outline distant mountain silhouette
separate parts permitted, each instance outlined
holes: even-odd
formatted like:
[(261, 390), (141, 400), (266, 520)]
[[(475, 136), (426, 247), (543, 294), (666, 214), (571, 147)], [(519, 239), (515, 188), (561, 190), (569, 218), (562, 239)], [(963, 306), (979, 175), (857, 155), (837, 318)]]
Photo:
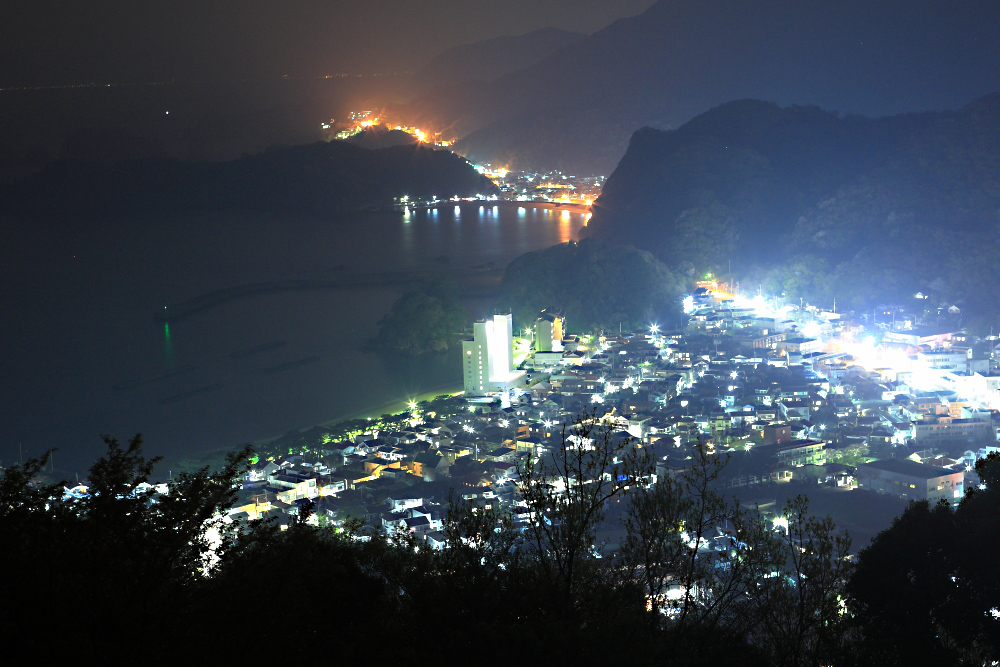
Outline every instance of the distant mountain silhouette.
[(587, 35), (549, 27), (514, 36), (503, 36), (470, 44), (465, 44), (448, 49), (437, 56), (417, 74), (416, 78), (421, 84), (430, 86), (456, 84), (468, 81), (492, 81), (506, 74), (529, 67), (555, 52), (584, 40)]
[(404, 112), (422, 127), (449, 128), (465, 139), (458, 146), (474, 161), (509, 163), (510, 167), (559, 168), (570, 171), (608, 173), (623, 153), (632, 130), (644, 126), (669, 129), (718, 104), (741, 98), (771, 99), (781, 104), (811, 103), (843, 112), (873, 115), (952, 108), (1000, 88), (1000, 13), (994, 0), (840, 0), (775, 0), (765, 3), (748, 0), (662, 0), (638, 16), (621, 19), (584, 40), (567, 46), (533, 65), (488, 84), (473, 82), (440, 90), (410, 104)]
[(966, 303), (972, 321), (1000, 321), (1000, 290), (992, 278), (1000, 267), (1000, 95), (993, 93), (953, 112), (930, 112), (878, 118), (843, 116), (813, 107), (781, 107), (773, 103), (748, 100), (727, 103), (701, 115), (676, 130), (641, 129), (634, 134), (624, 157), (605, 185), (587, 231), (591, 235), (648, 249), (671, 266), (693, 276), (706, 271), (729, 272), (775, 291), (801, 295), (831, 305), (834, 297), (842, 307), (870, 307), (876, 303), (910, 303), (918, 289), (952, 302)]
[(1, 191), (7, 212), (31, 217), (124, 215), (185, 210), (244, 209), (324, 215), (338, 211), (377, 208), (391, 205), (396, 197), (426, 198), (492, 194), (497, 190), (491, 181), (476, 172), (466, 160), (448, 151), (413, 144), (370, 150), (339, 141), (291, 147), (276, 148), (228, 162), (183, 162), (171, 159), (149, 159), (117, 163), (69, 160), (52, 161), (30, 177), (17, 182)]

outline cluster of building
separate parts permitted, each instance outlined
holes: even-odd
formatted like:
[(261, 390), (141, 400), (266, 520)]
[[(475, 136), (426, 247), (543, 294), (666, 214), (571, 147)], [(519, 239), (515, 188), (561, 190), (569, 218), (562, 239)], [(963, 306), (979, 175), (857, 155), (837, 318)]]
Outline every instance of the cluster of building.
[(341, 526), (356, 520), (390, 534), (400, 529), (418, 533), (435, 544), (444, 543), (443, 526), (451, 499), (457, 495), (491, 510), (493, 503), (511, 502), (519, 457), (541, 453), (540, 444), (555, 434), (555, 423), (550, 419), (533, 428), (520, 424), (516, 414), (526, 416), (531, 409), (527, 396), (503, 410), (493, 403), (471, 403), (468, 410), (439, 419), (413, 408), (409, 425), (393, 430), (363, 434), (351, 441), (326, 444), (315, 457), (289, 456), (282, 460), (262, 460), (252, 466), (244, 481), (239, 500), (229, 516), (234, 522), (273, 518), (284, 527), (296, 520), (307, 506), (311, 523)]
[(799, 482), (837, 493), (861, 490), (908, 499), (955, 502), (977, 480), (974, 463), (996, 450), (1000, 377), (995, 373), (993, 341), (977, 341), (957, 331), (880, 328), (809, 307), (777, 308), (761, 299), (740, 299), (706, 283), (684, 303), (689, 319), (685, 329), (661, 333), (655, 325), (641, 332), (594, 335), (569, 335), (564, 314), (556, 308), (543, 311), (521, 337), (515, 338), (512, 315), (504, 312), (474, 324), (472, 337), (463, 342), (464, 408), (450, 415), (425, 414), (413, 406), (405, 426), (362, 434), (347, 442), (327, 443), (311, 461), (299, 457), (259, 462), (247, 477), (234, 521), (276, 516), (280, 523), (291, 522), (308, 504), (315, 522), (339, 525), (354, 518), (389, 532), (403, 530), (419, 533), (436, 547), (443, 543), (448, 500), (452, 492), (486, 508), (499, 504), (516, 509), (518, 472), (526, 461), (560, 450), (563, 424), (588, 411), (611, 425), (614, 437), (646, 449), (655, 457), (657, 478), (684, 473), (698, 444), (730, 459), (719, 481), (730, 489)]
[(405, 132), (420, 142), (430, 143), (437, 147), (448, 148), (455, 140), (443, 138), (440, 133), (434, 133), (423, 130), (417, 127), (389, 123), (385, 117), (384, 111), (365, 110), (351, 111), (342, 119), (331, 119), (327, 122), (321, 123), (321, 129), (328, 138), (342, 140), (352, 137), (369, 128), (382, 127), (386, 130), (395, 130)]
[[(502, 200), (562, 204), (571, 204), (589, 207), (600, 196), (606, 176), (580, 176), (564, 173), (558, 170), (547, 172), (522, 172), (510, 171), (507, 167), (487, 163), (471, 165), (480, 173), (492, 180), (501, 192), (497, 198)], [(413, 126), (395, 124), (388, 119), (384, 110), (367, 109), (348, 112), (344, 117), (321, 123), (321, 130), (327, 139), (346, 140), (370, 128), (381, 128), (406, 132), (419, 141), (440, 148), (450, 149), (458, 138)], [(401, 202), (413, 205), (434, 205), (441, 200)]]
[(531, 201), (582, 204), (588, 206), (592, 204), (600, 194), (605, 180), (605, 176), (577, 176), (565, 174), (559, 171), (541, 173), (533, 172), (509, 172), (505, 170), (496, 173), (499, 177), (496, 181), (502, 199), (518, 201)]
[[(738, 476), (730, 482), (735, 485), (803, 479), (884, 493), (908, 499), (956, 501), (970, 484), (977, 484), (974, 462), (997, 450), (998, 411), (995, 340), (975, 340), (947, 322), (924, 327), (914, 316), (885, 318), (850, 317), (802, 305), (779, 307), (760, 297), (740, 298), (719, 290), (718, 284), (705, 281), (684, 305), (691, 318), (688, 339), (695, 330), (713, 343), (699, 365), (687, 351), (691, 340), (672, 346), (700, 369), (690, 389), (693, 398), (711, 407), (713, 389), (720, 405), (714, 416), (704, 407), (701, 417), (714, 445), (731, 450)], [(762, 452), (771, 459), (762, 467)]]

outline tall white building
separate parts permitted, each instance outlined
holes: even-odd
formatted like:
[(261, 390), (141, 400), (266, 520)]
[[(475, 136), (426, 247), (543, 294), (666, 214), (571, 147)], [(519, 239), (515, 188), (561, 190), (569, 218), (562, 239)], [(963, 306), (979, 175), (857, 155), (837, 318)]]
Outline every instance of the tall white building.
[(464, 387), (466, 395), (482, 395), (504, 391), (524, 384), (525, 372), (515, 370), (513, 360), (512, 318), (511, 314), (496, 314), (493, 318), (473, 323), (473, 338), (462, 342)]

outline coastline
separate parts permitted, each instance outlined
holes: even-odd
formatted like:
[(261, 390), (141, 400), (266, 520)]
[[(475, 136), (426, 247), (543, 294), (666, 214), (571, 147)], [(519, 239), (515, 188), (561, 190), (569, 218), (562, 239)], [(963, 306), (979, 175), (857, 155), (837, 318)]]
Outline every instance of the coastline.
[[(404, 271), (387, 271), (368, 273), (354, 273), (339, 271), (312, 278), (281, 279), (272, 281), (234, 285), (205, 293), (168, 306), (162, 311), (152, 313), (154, 320), (181, 319), (228, 302), (272, 292), (367, 288), (372, 287), (397, 287), (422, 278), (430, 272), (443, 272), (452, 275), (461, 285), (463, 298), (481, 299), (497, 294), (504, 269), (490, 264), (472, 266), (422, 266)], [(460, 375), (455, 381), (437, 384), (411, 397), (402, 392), (394, 395), (390, 392), (383, 396), (385, 400), (362, 409), (348, 412), (332, 412), (332, 416), (296, 426), (293, 431), (304, 432), (314, 428), (329, 428), (341, 422), (369, 418), (376, 419), (385, 414), (397, 414), (407, 410), (409, 402), (428, 400), (444, 394), (453, 395), (464, 391)], [(216, 467), (224, 461), (225, 455), (245, 443), (259, 450), (264, 445), (285, 436), (289, 431), (265, 433), (245, 441), (213, 446), (173, 456), (158, 467), (169, 468), (175, 472), (200, 468), (206, 466)], [(488, 207), (505, 209), (530, 208), (578, 214), (589, 213), (591, 206), (566, 202), (498, 200), (464, 200), (459, 202), (443, 201), (433, 205), (410, 206), (411, 210), (460, 206), (464, 209)]]
[(536, 200), (524, 201), (505, 199), (490, 200), (482, 199), (463, 199), (458, 201), (450, 200), (445, 200), (434, 203), (406, 204), (394, 205), (390, 210), (397, 212), (402, 212), (407, 208), (415, 210), (421, 209), (449, 208), (454, 206), (465, 207), (478, 207), (489, 208), (493, 207), (516, 208), (538, 208), (558, 210), (567, 210), (571, 212), (584, 214), (592, 212), (592, 205), (573, 202), (545, 201)]
[[(347, 420), (366, 418), (377, 418), (386, 413), (395, 414), (406, 410), (410, 401), (430, 400), (442, 394), (454, 394), (464, 392), (462, 383), (449, 382), (435, 386), (413, 397), (392, 399), (378, 406), (354, 413), (339, 416), (314, 424), (302, 427), (296, 430), (305, 431), (317, 426), (328, 427)], [(226, 454), (239, 448), (241, 444), (235, 444), (228, 446), (223, 446), (166, 459), (160, 463), (154, 476), (159, 479), (164, 471), (169, 474), (195, 471), (207, 465), (213, 468), (218, 468), (223, 464)], [(248, 443), (255, 446), (280, 438), (283, 434), (277, 434), (256, 439)], [(164, 480), (168, 476), (162, 476)]]
[[(405, 411), (408, 407), (411, 400), (418, 402), (425, 400), (430, 400), (442, 394), (448, 394), (452, 395), (463, 392), (463, 383), (444, 383), (428, 390), (411, 398), (395, 399), (382, 404), (377, 407), (359, 412), (338, 417), (322, 422), (318, 426), (327, 427), (346, 420), (365, 418), (376, 418), (386, 413), (395, 414)], [(253, 444), (269, 441), (280, 435), (255, 441)]]

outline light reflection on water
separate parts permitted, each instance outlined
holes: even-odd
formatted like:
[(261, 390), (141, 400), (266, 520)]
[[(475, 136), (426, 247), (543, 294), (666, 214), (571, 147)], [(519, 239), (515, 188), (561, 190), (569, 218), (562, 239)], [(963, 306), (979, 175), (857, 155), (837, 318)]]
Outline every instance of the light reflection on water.
[(560, 215), (559, 228), (559, 235), (560, 243), (565, 243), (571, 240), (574, 234), (572, 216), (569, 210), (563, 210)]
[[(99, 433), (124, 438), (141, 430), (151, 453), (172, 455), (268, 437), (372, 408), (444, 385), (461, 384), (458, 355), (399, 360), (359, 349), (403, 288), (390, 288), (269, 293), (232, 301), (178, 322), (156, 323), (152, 316), (164, 306), (228, 287), (271, 281), (424, 268), (459, 269), (492, 263), (500, 268), (520, 254), (574, 238), (583, 224), (583, 214), (556, 218), (548, 209), (448, 205), (439, 209), (409, 209), (408, 214), (365, 213), (324, 220), (279, 219), (255, 214), (204, 215), (92, 225), (66, 222), (46, 228), (26, 226), (8, 237), (11, 261), (0, 267), (0, 277), (8, 286), (10, 317), (0, 318), (0, 337), (11, 351), (0, 375), (0, 401), (7, 408), (0, 424), (0, 460), (11, 461), (19, 441), (30, 455), (58, 445), (63, 463), (73, 462), (79, 470), (100, 453)], [(466, 302), (472, 316), (487, 315), (492, 303), (484, 299)], [(239, 357), (232, 354), (271, 344), (260, 352)]]

